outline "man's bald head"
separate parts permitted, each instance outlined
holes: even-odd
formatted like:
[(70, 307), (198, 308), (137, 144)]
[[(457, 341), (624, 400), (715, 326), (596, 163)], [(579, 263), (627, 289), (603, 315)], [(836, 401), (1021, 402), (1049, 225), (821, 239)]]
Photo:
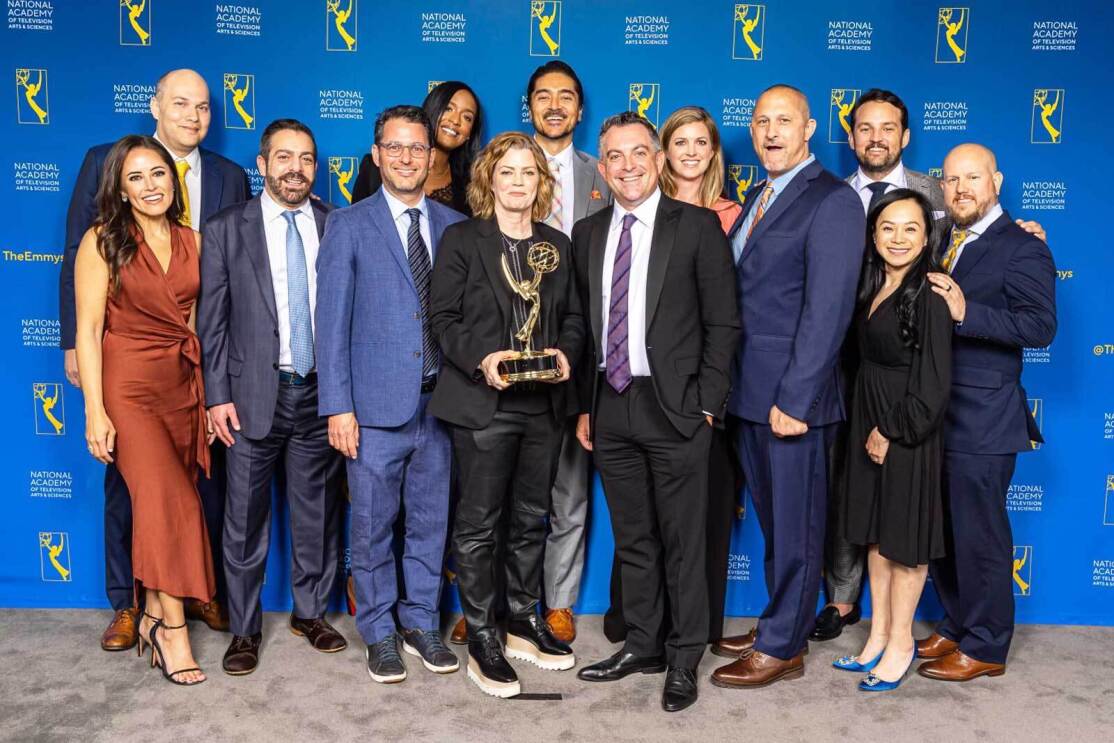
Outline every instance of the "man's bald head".
[(157, 80), (155, 94), (150, 103), (151, 114), (156, 120), (156, 136), (176, 157), (183, 157), (197, 147), (207, 134), (211, 118), (209, 89), (205, 81), (196, 71), (189, 69), (177, 69), (166, 73)]
[(988, 147), (974, 143), (964, 143), (953, 148), (946, 157), (943, 166), (943, 186), (946, 208), (957, 227), (964, 229), (973, 225), (985, 216), (997, 203), (1003, 177), (997, 169), (996, 157)]
[(807, 98), (804, 92), (794, 86), (783, 83), (777, 83), (764, 90), (759, 96), (756, 106), (760, 103), (765, 96), (776, 96), (799, 107), (802, 114), (803, 118), (807, 120), (811, 117), (809, 104)]
[(968, 166), (980, 163), (991, 173), (997, 172), (997, 163), (995, 153), (987, 147), (977, 143), (963, 143), (953, 148), (945, 158), (944, 171), (947, 172), (949, 159), (954, 163), (962, 163)]
[(768, 88), (760, 94), (753, 111), (751, 125), (752, 144), (761, 163), (771, 178), (776, 177), (791, 170), (809, 157), (808, 141), (816, 129), (816, 122), (811, 118), (807, 99), (802, 91), (790, 85), (778, 84)]

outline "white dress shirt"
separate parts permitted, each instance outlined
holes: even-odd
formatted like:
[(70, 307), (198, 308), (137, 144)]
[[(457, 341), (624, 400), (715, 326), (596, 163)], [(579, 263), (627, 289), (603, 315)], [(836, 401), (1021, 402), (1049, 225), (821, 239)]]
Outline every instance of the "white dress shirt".
[(562, 211), (561, 216), (561, 231), (571, 238), (572, 228), (576, 220), (574, 212), (575, 204), (574, 161), (574, 149), (571, 142), (566, 148), (556, 155), (547, 156), (547, 165), (554, 160), (559, 166), (559, 177), (561, 192)]
[(431, 265), (433, 258), (429, 219), (429, 211), (426, 198), (424, 193), (416, 207), (410, 207), (392, 194), (384, 185), (382, 190), (402, 245), (403, 258), (408, 261), (408, 234), (412, 218), (405, 212), (411, 208), (418, 208), (421, 213), (419, 219), (419, 229), (430, 257)]
[[(280, 342), (279, 365), (282, 371), (293, 372), (292, 362), (286, 251), (286, 240), (288, 223), (283, 214), (287, 209), (279, 204), (264, 190), (261, 196), (261, 203), (265, 235), (276, 308)], [(309, 296), (311, 325), (316, 339), (314, 320), (316, 302), (316, 264), (319, 248), (319, 240), (316, 222), (309, 199), (295, 209), (295, 223), (302, 240), (305, 255)]]
[[(980, 237), (989, 227), (995, 221), (1003, 214), (1003, 209), (1000, 203), (997, 203), (977, 222), (967, 229), (967, 234), (963, 242), (957, 250), (955, 257), (951, 264), (949, 274), (953, 272), (958, 265), (963, 252), (966, 246)], [(948, 236), (948, 243), (950, 246), (951, 235)], [(943, 250), (946, 254), (947, 248), (947, 244)], [(953, 230), (957, 229), (953, 226)]]
[(631, 373), (634, 377), (651, 375), (646, 346), (646, 290), (648, 267), (656, 214), (661, 195), (660, 189), (655, 189), (652, 195), (639, 205), (629, 212), (616, 201), (607, 236), (602, 275), (602, 346), (601, 351), (602, 369), (606, 364), (607, 336), (613, 268), (624, 217), (629, 213), (637, 218), (631, 228), (632, 250), (627, 299), (628, 325), (628, 350)]
[[(201, 221), (200, 217), (201, 203), (201, 161), (199, 149), (195, 148), (184, 157), (179, 157), (154, 135), (155, 139), (166, 148), (175, 162), (185, 161), (190, 165), (185, 177), (186, 188), (190, 209), (190, 226), (194, 229), (200, 231)], [(177, 171), (171, 175), (177, 180)]]
[[(873, 193), (869, 187), (874, 181), (865, 174), (860, 166), (853, 177), (850, 184), (856, 190), (863, 204), (864, 211), (868, 209)], [(887, 184), (886, 193), (898, 188), (908, 188), (905, 168), (900, 160), (892, 171), (879, 181)]]

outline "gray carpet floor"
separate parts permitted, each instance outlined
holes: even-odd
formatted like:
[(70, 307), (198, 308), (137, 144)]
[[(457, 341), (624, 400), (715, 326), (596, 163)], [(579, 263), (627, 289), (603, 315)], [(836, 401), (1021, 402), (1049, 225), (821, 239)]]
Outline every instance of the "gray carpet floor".
[[(856, 652), (868, 629), (864, 621), (833, 642), (812, 644), (804, 678), (750, 691), (716, 689), (706, 677), (722, 660), (707, 653), (700, 669), (700, 701), (682, 713), (666, 714), (659, 707), (662, 676), (639, 676), (608, 684), (579, 683), (574, 672), (549, 672), (515, 661), (525, 693), (560, 693), (560, 701), (500, 700), (483, 696), (462, 671), (442, 677), (427, 672), (408, 655), (409, 679), (393, 687), (374, 684), (367, 675), (363, 651), (351, 617), (337, 617), (335, 624), (351, 640), (349, 649), (333, 656), (318, 653), (286, 629), (286, 615), (266, 614), (262, 663), (253, 675), (235, 678), (222, 674), (219, 663), (230, 636), (191, 624), (195, 653), (210, 679), (196, 688), (174, 687), (130, 653), (105, 653), (97, 641), (110, 615), (106, 611), (2, 610), (0, 614), (0, 740), (21, 741), (372, 741), (785, 741), (1086, 742), (1114, 740), (1114, 628), (1019, 626), (1006, 676), (960, 684), (936, 683), (912, 674), (897, 692), (867, 695), (855, 689), (859, 676), (833, 670), (829, 664), (837, 655)], [(611, 654), (599, 617), (584, 617), (574, 646), (580, 666)], [(747, 630), (754, 620), (729, 620), (731, 632)]]

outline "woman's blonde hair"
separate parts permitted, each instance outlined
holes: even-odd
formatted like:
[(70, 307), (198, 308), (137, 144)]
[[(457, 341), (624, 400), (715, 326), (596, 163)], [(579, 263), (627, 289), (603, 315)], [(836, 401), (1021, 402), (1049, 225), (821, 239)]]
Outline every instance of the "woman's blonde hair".
[[(695, 106), (686, 106), (677, 110), (670, 115), (660, 129), (661, 140), (664, 151), (668, 154), (672, 138), (676, 131), (683, 126), (694, 123), (703, 123), (708, 129), (712, 151), (712, 156), (708, 168), (704, 174), (699, 191), (700, 205), (710, 209), (723, 193), (725, 168), (720, 136), (711, 115), (705, 109)], [(667, 158), (659, 178), (661, 190), (669, 197), (675, 197), (678, 189), (676, 178)]]
[(468, 202), (476, 218), (489, 219), (494, 215), (495, 199), (492, 189), (495, 169), (500, 160), (512, 149), (528, 149), (533, 156), (539, 173), (539, 181), (531, 216), (532, 221), (541, 222), (549, 215), (552, 204), (554, 179), (550, 172), (545, 154), (532, 138), (520, 132), (505, 132), (494, 137), (478, 155), (472, 167), (471, 180), (467, 189)]

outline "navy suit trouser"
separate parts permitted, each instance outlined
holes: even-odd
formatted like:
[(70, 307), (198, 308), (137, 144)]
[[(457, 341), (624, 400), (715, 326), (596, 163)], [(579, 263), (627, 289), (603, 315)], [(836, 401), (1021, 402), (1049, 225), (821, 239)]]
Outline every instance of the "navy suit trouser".
[(837, 425), (810, 427), (804, 435), (780, 438), (774, 436), (770, 425), (744, 421), (740, 427), (739, 440), (740, 456), (765, 541), (764, 568), (769, 601), (759, 618), (755, 649), (777, 658), (789, 660), (806, 649), (808, 634), (813, 630), (823, 564), (829, 473), (829, 456)]
[(1013, 565), (1013, 539), (1006, 507), (1006, 497), (1016, 462), (1016, 454), (984, 455), (945, 451), (943, 470), (945, 517), (946, 557), (930, 562), (930, 573), (946, 615), (936, 629), (944, 637), (958, 642), (962, 653), (982, 662), (1005, 664), (1014, 628)]

